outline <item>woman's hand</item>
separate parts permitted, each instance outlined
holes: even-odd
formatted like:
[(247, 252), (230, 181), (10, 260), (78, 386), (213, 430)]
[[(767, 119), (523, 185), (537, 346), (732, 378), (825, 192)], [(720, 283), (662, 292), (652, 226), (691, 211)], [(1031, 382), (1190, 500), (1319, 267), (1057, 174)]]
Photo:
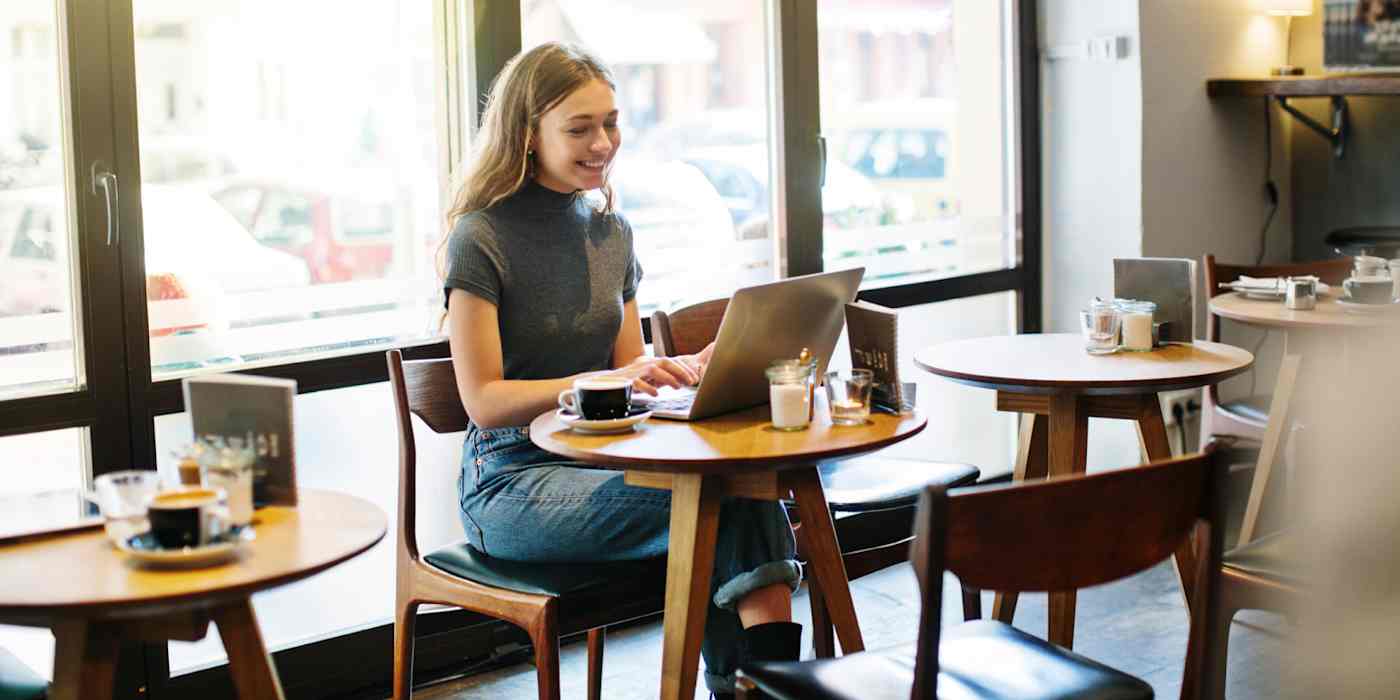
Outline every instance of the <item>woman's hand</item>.
[(659, 387), (667, 386), (679, 388), (693, 385), (699, 382), (700, 373), (679, 358), (658, 358), (643, 355), (625, 366), (606, 373), (602, 376), (627, 378), (633, 381), (633, 390), (655, 396)]
[(715, 344), (713, 341), (698, 353), (676, 357), (677, 360), (692, 370), (697, 377), (696, 383), (698, 384), (703, 377), (714, 350)]

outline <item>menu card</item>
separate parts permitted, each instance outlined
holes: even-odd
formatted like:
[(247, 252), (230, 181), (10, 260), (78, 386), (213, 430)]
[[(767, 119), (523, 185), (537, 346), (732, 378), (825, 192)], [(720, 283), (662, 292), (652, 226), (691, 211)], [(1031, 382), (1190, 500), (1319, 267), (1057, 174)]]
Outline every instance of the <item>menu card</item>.
[(870, 369), (875, 377), (872, 395), (872, 407), (895, 413), (913, 412), (913, 395), (899, 379), (898, 364), (897, 311), (864, 300), (846, 304), (846, 322), (853, 369)]
[(1170, 324), (1163, 331), (1162, 342), (1192, 342), (1195, 330), (1196, 261), (1189, 259), (1159, 258), (1114, 259), (1114, 296), (1118, 298), (1152, 301), (1157, 307), (1153, 322)]
[(293, 436), (293, 408), (297, 385), (295, 380), (239, 374), (221, 374), (186, 378), (183, 382), (185, 406), (191, 417), (195, 437), (214, 436), (243, 439), (255, 447), (258, 456), (254, 471), (254, 501), (259, 504), (295, 505), (297, 501)]

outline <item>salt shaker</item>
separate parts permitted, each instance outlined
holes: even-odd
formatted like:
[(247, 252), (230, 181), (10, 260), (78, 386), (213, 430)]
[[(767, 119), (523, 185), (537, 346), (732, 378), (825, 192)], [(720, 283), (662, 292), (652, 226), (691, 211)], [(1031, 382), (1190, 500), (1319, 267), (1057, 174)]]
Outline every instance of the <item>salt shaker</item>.
[(1289, 309), (1302, 310), (1310, 310), (1315, 308), (1316, 303), (1317, 283), (1314, 277), (1287, 277), (1285, 284), (1285, 307)]

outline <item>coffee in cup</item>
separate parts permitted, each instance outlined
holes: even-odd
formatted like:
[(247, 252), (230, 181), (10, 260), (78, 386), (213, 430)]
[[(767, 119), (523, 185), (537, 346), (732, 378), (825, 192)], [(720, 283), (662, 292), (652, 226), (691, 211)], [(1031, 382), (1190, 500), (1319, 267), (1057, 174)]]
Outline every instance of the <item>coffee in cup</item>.
[(632, 382), (626, 378), (608, 377), (597, 377), (575, 380), (572, 389), (561, 392), (558, 397), (558, 403), (565, 411), (582, 417), (587, 420), (606, 420), (626, 418), (630, 413)]
[(1353, 277), (1344, 281), (1343, 286), (1346, 294), (1351, 301), (1368, 304), (1383, 304), (1392, 302), (1394, 288), (1391, 278), (1380, 276), (1370, 276), (1366, 277)]
[(199, 488), (185, 488), (157, 493), (148, 504), (147, 515), (153, 537), (162, 548), (175, 549), (208, 545), (222, 538), (229, 526), (229, 514), (225, 492), (221, 489)]

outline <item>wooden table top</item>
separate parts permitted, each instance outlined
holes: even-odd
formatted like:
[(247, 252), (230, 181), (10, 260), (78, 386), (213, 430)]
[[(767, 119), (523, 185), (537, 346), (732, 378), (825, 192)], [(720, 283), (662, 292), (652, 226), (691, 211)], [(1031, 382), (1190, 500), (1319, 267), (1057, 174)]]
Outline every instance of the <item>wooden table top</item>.
[(1372, 328), (1400, 323), (1400, 307), (1381, 307), (1375, 310), (1350, 310), (1338, 303), (1335, 294), (1329, 294), (1318, 298), (1315, 308), (1311, 310), (1294, 310), (1286, 308), (1282, 301), (1253, 299), (1235, 292), (1216, 295), (1209, 302), (1210, 311), (1224, 318), (1257, 326), (1288, 328)]
[(1107, 355), (1091, 355), (1085, 352), (1083, 338), (1078, 334), (1024, 334), (967, 339), (940, 344), (917, 352), (914, 359), (916, 365), (934, 374), (962, 383), (987, 388), (1028, 393), (1051, 393), (1068, 390), (1093, 395), (1149, 393), (1197, 387), (1216, 383), (1247, 370), (1255, 360), (1250, 352), (1225, 344), (1197, 341), (1193, 344), (1175, 344), (1145, 352), (1119, 352)]
[(40, 538), (0, 547), (0, 621), (72, 616), (125, 616), (196, 608), (243, 597), (257, 591), (304, 578), (360, 554), (378, 542), (386, 533), (386, 517), (378, 507), (363, 499), (335, 492), (301, 489), (297, 508), (270, 506), (256, 511), (254, 525), (256, 536), (234, 559), (215, 566), (185, 570), (145, 568), (114, 548), (102, 530)]
[(837, 426), (830, 423), (825, 400), (819, 389), (815, 417), (807, 430), (788, 432), (772, 429), (769, 406), (765, 405), (699, 421), (680, 421), (651, 418), (639, 425), (634, 432), (612, 435), (588, 435), (576, 433), (555, 418), (553, 410), (536, 418), (530, 425), (531, 442), (550, 452), (599, 467), (636, 469), (645, 467), (645, 471), (680, 473), (729, 474), (772, 470), (776, 468), (810, 465), (816, 461), (871, 451), (909, 438), (925, 428), (927, 420), (919, 413), (902, 416), (874, 413), (864, 426)]

